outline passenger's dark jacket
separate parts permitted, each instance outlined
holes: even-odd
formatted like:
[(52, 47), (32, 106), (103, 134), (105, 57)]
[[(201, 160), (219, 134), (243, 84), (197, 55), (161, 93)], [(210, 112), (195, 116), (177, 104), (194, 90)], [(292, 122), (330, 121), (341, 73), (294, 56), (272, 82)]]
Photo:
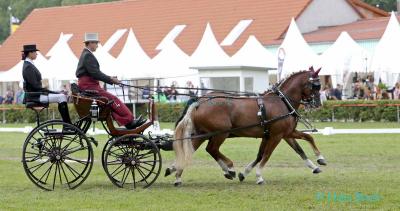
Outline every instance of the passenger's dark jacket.
[(105, 74), (100, 71), (100, 66), (97, 60), (93, 54), (89, 50), (85, 48), (82, 53), (79, 60), (76, 72), (76, 77), (79, 78), (83, 76), (89, 76), (96, 80), (102, 81), (109, 84), (112, 84), (112, 80), (111, 77)]
[[(24, 60), (22, 73), (24, 81), (23, 86), (25, 92), (26, 92), (25, 96), (24, 101), (30, 101), (39, 102), (40, 95), (42, 94), (44, 95), (50, 93), (56, 93), (54, 92), (42, 87), (42, 83), (41, 81), (42, 79), (41, 74), (37, 68), (31, 63), (27, 61), (25, 61)], [(36, 92), (34, 93), (28, 93), (30, 92)]]

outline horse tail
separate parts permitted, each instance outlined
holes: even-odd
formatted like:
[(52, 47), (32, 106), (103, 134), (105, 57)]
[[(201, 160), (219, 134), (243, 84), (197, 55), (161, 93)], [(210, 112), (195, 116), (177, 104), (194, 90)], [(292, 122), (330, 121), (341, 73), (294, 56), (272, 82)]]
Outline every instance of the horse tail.
[(195, 129), (191, 115), (196, 106), (197, 103), (194, 103), (188, 107), (186, 114), (183, 117), (181, 121), (179, 121), (175, 130), (175, 135), (173, 144), (173, 148), (175, 152), (176, 158), (176, 168), (179, 169), (183, 169), (183, 168), (191, 163), (192, 157), (194, 150), (190, 136), (191, 136)]
[(198, 97), (191, 97), (187, 102), (185, 106), (184, 110), (178, 119), (175, 123), (175, 127), (177, 127), (178, 124), (183, 118), (187, 112), (188, 109), (190, 105), (198, 101)]

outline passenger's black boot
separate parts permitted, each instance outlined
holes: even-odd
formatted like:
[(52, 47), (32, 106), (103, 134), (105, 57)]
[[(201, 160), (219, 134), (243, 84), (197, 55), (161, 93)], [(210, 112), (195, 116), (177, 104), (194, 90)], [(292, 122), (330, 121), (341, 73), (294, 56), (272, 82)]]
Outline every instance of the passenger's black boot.
[(63, 102), (58, 104), (58, 109), (60, 113), (61, 117), (63, 121), (63, 122), (67, 123), (72, 124), (69, 113), (68, 106), (67, 102)]

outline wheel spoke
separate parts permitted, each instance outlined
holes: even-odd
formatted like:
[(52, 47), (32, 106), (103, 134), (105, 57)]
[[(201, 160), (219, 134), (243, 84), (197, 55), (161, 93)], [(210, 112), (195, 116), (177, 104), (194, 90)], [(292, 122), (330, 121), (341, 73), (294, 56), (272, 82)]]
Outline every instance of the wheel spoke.
[(147, 182), (145, 174), (137, 167), (135, 167), (139, 173), (142, 177), (143, 179), (146, 183), (147, 185), (150, 183)]
[(133, 168), (131, 170), (133, 182), (134, 190), (136, 187), (136, 183), (134, 170), (136, 169), (134, 167), (130, 167)]
[(45, 164), (49, 162), (50, 160), (49, 159), (44, 162), (36, 165), (32, 167), (28, 168), (28, 170), (32, 170), (30, 169), (37, 167), (36, 169), (31, 172), (32, 173), (33, 173), (40, 168)]
[(153, 171), (143, 166), (139, 165), (138, 168), (142, 168), (147, 171), (150, 172), (151, 172)]
[(122, 187), (125, 183), (127, 178), (128, 178), (130, 170), (130, 166), (129, 168), (124, 168), (129, 170), (128, 171), (125, 176), (125, 170), (124, 173), (122, 184)]
[(61, 150), (63, 154), (67, 148), (73, 143), (77, 143), (79, 142), (75, 142), (75, 140), (78, 136), (78, 134), (73, 137), (75, 138), (72, 138), (68, 144), (66, 144)]
[(79, 149), (75, 149), (71, 151), (66, 151), (68, 152), (63, 155), (68, 155), (79, 151), (88, 149), (88, 146), (86, 146), (84, 147), (82, 149), (82, 147)]
[[(113, 178), (116, 177), (116, 175), (117, 175), (127, 168), (125, 167), (119, 171), (117, 173), (116, 170), (113, 172), (113, 174), (111, 174), (111, 175)], [(121, 164), (121, 166), (124, 166), (125, 164)], [(118, 169), (119, 169), (119, 168)], [(116, 172), (116, 173), (115, 172)], [(114, 173), (115, 173), (115, 174)]]
[(67, 183), (68, 187), (71, 189), (70, 183), (64, 169), (62, 165), (64, 163), (62, 162), (61, 161), (60, 166), (61, 168)]
[(57, 170), (58, 166), (56, 163), (56, 167), (53, 180), (53, 184), (52, 188), (54, 191), (56, 178), (57, 174)]
[(117, 165), (121, 164), (122, 165), (120, 161), (118, 160), (115, 160), (107, 162), (107, 165)]
[(59, 177), (61, 186), (63, 183), (62, 182), (62, 178), (60, 166), (60, 162), (58, 160), (57, 163), (58, 173)]
[(83, 178), (81, 174), (80, 174), (74, 169), (69, 165), (68, 164), (64, 162), (64, 163), (69, 170), (73, 173), (74, 177), (79, 177)]
[[(46, 176), (46, 178), (44, 182), (42, 183), (47, 183), (47, 178), (48, 180), (49, 175), (54, 164), (53, 162), (50, 166), (41, 177), (39, 180), (39, 182), (42, 182), (43, 177)], [(32, 173), (33, 175), (33, 172)]]

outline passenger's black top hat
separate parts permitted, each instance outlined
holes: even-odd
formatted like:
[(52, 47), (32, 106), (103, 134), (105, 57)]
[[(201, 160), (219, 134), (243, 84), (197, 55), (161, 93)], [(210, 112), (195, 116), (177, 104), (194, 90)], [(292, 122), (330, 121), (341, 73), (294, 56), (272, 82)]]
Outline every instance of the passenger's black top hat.
[(20, 52), (29, 52), (38, 51), (40, 50), (36, 48), (36, 44), (31, 44), (33, 45), (24, 45), (23, 47), (23, 51)]

